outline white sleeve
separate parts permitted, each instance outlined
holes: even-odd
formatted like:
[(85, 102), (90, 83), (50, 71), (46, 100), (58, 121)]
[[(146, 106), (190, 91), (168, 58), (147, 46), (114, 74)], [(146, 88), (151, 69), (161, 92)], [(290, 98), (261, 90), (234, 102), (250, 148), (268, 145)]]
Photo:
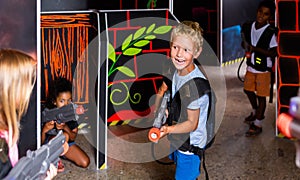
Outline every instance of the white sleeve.
[(278, 46), (277, 39), (278, 38), (274, 35), (276, 34), (274, 34), (271, 39), (269, 47), (271, 48), (276, 47)]
[(204, 95), (200, 97), (200, 98), (193, 101), (189, 104), (187, 108), (190, 109), (198, 109), (202, 106), (208, 103), (209, 103), (209, 96), (206, 94), (204, 94)]

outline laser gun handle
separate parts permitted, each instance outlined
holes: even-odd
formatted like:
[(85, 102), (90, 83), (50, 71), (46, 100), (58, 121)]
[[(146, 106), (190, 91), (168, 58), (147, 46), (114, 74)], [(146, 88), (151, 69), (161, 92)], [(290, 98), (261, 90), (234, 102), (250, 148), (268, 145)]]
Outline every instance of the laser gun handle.
[(167, 119), (166, 112), (166, 111), (168, 107), (168, 103), (170, 100), (170, 91), (166, 91), (161, 102), (161, 104), (158, 110), (158, 112), (155, 117), (154, 123), (153, 124), (153, 128), (150, 129), (148, 135), (149, 140), (153, 142), (157, 142), (160, 138), (160, 128), (161, 128), (163, 124), (165, 124)]
[(153, 142), (157, 142), (160, 138), (160, 129), (163, 124), (165, 124), (167, 118), (165, 114), (162, 118), (162, 119), (161, 123), (154, 123), (153, 127), (149, 130), (148, 136), (149, 140)]

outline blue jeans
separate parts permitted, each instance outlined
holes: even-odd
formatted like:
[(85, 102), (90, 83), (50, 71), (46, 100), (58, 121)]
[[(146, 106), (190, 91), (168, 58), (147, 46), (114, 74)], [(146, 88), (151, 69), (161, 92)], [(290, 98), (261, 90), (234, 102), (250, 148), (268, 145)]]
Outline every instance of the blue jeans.
[(169, 156), (171, 160), (172, 159), (175, 162), (176, 166), (175, 179), (178, 180), (195, 180), (200, 174), (200, 166), (201, 161), (198, 155), (187, 155), (182, 153), (177, 150), (176, 150)]

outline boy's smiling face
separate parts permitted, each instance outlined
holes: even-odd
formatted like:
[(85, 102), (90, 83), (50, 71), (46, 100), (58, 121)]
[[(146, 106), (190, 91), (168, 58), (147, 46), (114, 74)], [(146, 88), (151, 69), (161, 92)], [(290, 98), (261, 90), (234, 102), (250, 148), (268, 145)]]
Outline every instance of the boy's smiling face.
[(270, 19), (271, 19), (272, 15), (269, 8), (263, 6), (261, 7), (257, 10), (257, 15), (256, 20), (258, 28), (259, 27), (261, 27), (267, 24)]
[(173, 37), (171, 44), (171, 57), (172, 61), (180, 76), (183, 76), (194, 70), (194, 66), (193, 59), (198, 57), (201, 53), (201, 49), (197, 52), (194, 43), (190, 38), (184, 35), (180, 35)]

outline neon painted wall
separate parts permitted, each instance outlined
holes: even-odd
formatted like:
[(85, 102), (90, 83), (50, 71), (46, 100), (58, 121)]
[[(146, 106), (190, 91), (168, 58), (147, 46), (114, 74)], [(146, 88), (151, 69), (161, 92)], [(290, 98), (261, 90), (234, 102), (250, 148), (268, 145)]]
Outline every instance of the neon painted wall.
[(300, 43), (300, 29), (299, 8), (300, 2), (297, 0), (285, 0), (287, 1), (280, 0), (276, 1), (277, 6), (278, 28), (279, 28), (278, 39), (279, 44), (278, 53), (279, 53), (278, 60), (277, 72), (278, 76), (277, 89), (278, 99), (277, 103), (278, 111), (278, 115), (283, 112), (288, 112), (289, 106), (290, 98), (298, 95), (300, 72), (299, 68), (300, 66), (300, 49), (299, 51)]

